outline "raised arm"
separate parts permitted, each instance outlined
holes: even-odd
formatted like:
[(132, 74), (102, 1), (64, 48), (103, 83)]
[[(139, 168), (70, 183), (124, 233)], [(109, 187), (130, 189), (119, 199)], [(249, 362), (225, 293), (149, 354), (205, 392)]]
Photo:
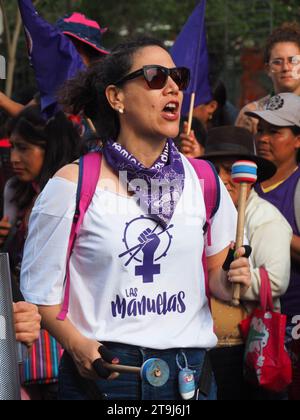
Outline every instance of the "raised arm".
[(3, 93), (3, 92), (0, 91), (0, 108), (8, 114), (9, 116), (14, 117), (18, 115), (24, 108), (24, 105), (20, 104), (19, 103), (14, 101)]

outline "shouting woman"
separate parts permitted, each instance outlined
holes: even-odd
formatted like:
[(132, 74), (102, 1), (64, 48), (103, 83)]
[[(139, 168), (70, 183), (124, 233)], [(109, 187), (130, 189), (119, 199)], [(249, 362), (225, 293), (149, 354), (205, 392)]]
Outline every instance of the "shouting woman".
[[(216, 395), (215, 384), (211, 374), (208, 386), (200, 387), (201, 372), (205, 365), (207, 350), (217, 345), (207, 296), (208, 292), (224, 300), (232, 300), (232, 283), (241, 283), (245, 293), (251, 284), (248, 260), (243, 257), (245, 250), (239, 249), (240, 258), (231, 263), (229, 271), (223, 271), (222, 266), (227, 257), (236, 226), (236, 211), (224, 186), (217, 180), (220, 197), (220, 204), (212, 221), (210, 232), (211, 241), (206, 241), (205, 231), (206, 215), (204, 198), (198, 177), (192, 165), (175, 147), (172, 139), (178, 135), (183, 94), (189, 83), (189, 70), (176, 67), (167, 50), (157, 40), (141, 39), (117, 46), (112, 54), (76, 79), (68, 83), (64, 92), (64, 103), (69, 112), (82, 112), (93, 121), (103, 143), (101, 171), (97, 188), (78, 235), (70, 262), (70, 300), (68, 316), (62, 321), (57, 319), (62, 308), (68, 244), (75, 209), (78, 178), (78, 165), (65, 166), (49, 183), (36, 203), (32, 216), (22, 270), (22, 290), (28, 300), (39, 305), (44, 323), (66, 350), (61, 364), (60, 395), (61, 399), (88, 399), (90, 387), (82, 385), (90, 380), (104, 399), (155, 399), (176, 400), (182, 397), (178, 388), (181, 369), (189, 368), (194, 376), (195, 386), (194, 399), (214, 399)], [(166, 385), (161, 388), (154, 387), (134, 375), (110, 373), (105, 362), (139, 367), (152, 356), (164, 360), (169, 366), (170, 376)], [(210, 291), (205, 291), (205, 271), (201, 256), (206, 249)]]

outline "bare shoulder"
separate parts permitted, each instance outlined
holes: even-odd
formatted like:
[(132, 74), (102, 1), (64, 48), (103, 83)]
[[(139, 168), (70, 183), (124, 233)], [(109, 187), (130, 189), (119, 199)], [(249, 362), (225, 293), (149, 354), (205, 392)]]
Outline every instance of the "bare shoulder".
[(257, 103), (253, 102), (248, 104), (240, 111), (240, 113), (235, 124), (237, 127), (241, 127), (246, 129), (252, 133), (255, 134), (257, 130), (257, 120), (247, 115), (247, 112), (255, 112), (257, 109)]
[(77, 183), (78, 182), (79, 168), (78, 164), (75, 161), (74, 163), (67, 165), (59, 170), (55, 175), (54, 178), (59, 177), (57, 178), (62, 178), (72, 182)]
[(250, 103), (244, 107), (244, 113), (247, 112), (253, 112), (257, 111), (258, 107), (258, 103), (257, 102), (254, 102)]
[(254, 112), (259, 110), (263, 110), (266, 105), (269, 101), (271, 97), (270, 95), (264, 97), (250, 103), (249, 103), (242, 108), (241, 113), (242, 114), (244, 114), (246, 112)]
[(241, 114), (245, 114), (247, 112), (252, 112), (257, 110), (257, 102), (253, 102), (249, 103), (242, 108), (241, 113)]

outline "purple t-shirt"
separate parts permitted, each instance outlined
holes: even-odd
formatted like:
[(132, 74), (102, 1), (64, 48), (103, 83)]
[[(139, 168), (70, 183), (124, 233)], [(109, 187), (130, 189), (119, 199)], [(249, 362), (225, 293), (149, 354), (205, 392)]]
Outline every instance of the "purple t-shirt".
[[(297, 171), (292, 174), (287, 180), (275, 189), (273, 191), (265, 193), (259, 184), (255, 187), (255, 189), (259, 196), (274, 205), (280, 211), (290, 224), (295, 235), (300, 236), (300, 232), (297, 226), (295, 212), (296, 211), (294, 203), (294, 199), (297, 185), (300, 180), (300, 166)], [(292, 262), (290, 283), (287, 293), (281, 298), (282, 312), (290, 317), (300, 314), (300, 264), (294, 261)]]

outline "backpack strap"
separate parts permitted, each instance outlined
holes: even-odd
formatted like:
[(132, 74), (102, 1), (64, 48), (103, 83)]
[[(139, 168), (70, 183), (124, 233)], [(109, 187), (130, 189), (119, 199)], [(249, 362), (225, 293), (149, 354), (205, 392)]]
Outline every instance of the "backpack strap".
[[(204, 198), (206, 211), (206, 223), (203, 231), (207, 234), (208, 245), (211, 246), (211, 222), (213, 218), (217, 212), (220, 206), (221, 194), (221, 188), (219, 178), (217, 173), (212, 163), (204, 160), (199, 160), (190, 158), (189, 161), (193, 167), (199, 179)], [(209, 286), (209, 280), (207, 262), (206, 251), (205, 253), (205, 246), (202, 259), (205, 277), (206, 295), (210, 304), (211, 298)]]
[(294, 205), (296, 221), (297, 226), (299, 233), (300, 231), (300, 178), (297, 184), (296, 190), (294, 198)]
[(70, 296), (70, 260), (78, 234), (82, 225), (85, 215), (93, 199), (99, 179), (101, 169), (102, 157), (101, 153), (90, 153), (80, 158), (79, 165), (79, 175), (76, 200), (76, 208), (72, 225), (67, 254), (67, 256), (65, 286), (65, 294), (62, 309), (57, 319), (63, 321), (66, 319), (68, 313)]
[(220, 206), (220, 200), (221, 196), (220, 183), (218, 175), (212, 163), (204, 160), (190, 159), (188, 160), (192, 165), (199, 179), (201, 187), (203, 192), (205, 204), (206, 212), (206, 224), (204, 229), (208, 236), (208, 245), (211, 246), (211, 221), (217, 212)]

